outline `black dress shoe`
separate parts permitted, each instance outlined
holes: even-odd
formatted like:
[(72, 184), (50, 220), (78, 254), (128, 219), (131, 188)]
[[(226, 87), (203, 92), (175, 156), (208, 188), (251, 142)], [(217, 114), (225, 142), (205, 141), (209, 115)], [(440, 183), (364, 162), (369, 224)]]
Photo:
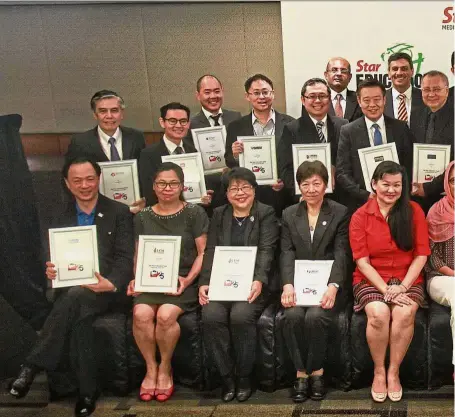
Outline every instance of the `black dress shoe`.
[(308, 377), (306, 378), (297, 378), (294, 384), (292, 393), (291, 397), (294, 402), (297, 403), (301, 403), (307, 400), (308, 396), (309, 384), (309, 379)]
[(97, 396), (95, 395), (93, 396), (83, 397), (79, 397), (79, 398), (75, 406), (75, 413), (76, 417), (86, 417), (90, 415), (95, 411), (96, 407), (96, 402)]
[(236, 397), (239, 402), (243, 402), (247, 400), (248, 400), (252, 393), (252, 391), (251, 382), (249, 377), (243, 377), (238, 379), (238, 384), (236, 393)]
[(39, 370), (35, 367), (26, 365), (23, 365), (20, 371), (18, 376), (10, 385), (10, 391), (9, 391), (11, 395), (17, 398), (21, 398), (25, 396), (29, 391), (35, 377)]
[(235, 397), (235, 382), (233, 378), (231, 377), (224, 377), (223, 382), (221, 394), (222, 401), (227, 402), (228, 402), (232, 401)]
[(326, 393), (326, 390), (324, 382), (324, 378), (321, 374), (321, 376), (310, 376), (310, 396), (312, 400), (317, 400), (315, 401), (321, 400), (325, 397)]

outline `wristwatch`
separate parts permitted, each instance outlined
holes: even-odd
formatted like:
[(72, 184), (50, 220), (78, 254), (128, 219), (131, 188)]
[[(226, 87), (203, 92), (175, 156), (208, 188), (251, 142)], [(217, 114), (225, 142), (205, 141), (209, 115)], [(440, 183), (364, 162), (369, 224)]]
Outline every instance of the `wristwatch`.
[(340, 284), (334, 283), (330, 283), (327, 285), (332, 285), (336, 287), (338, 290), (340, 286), (338, 285)]

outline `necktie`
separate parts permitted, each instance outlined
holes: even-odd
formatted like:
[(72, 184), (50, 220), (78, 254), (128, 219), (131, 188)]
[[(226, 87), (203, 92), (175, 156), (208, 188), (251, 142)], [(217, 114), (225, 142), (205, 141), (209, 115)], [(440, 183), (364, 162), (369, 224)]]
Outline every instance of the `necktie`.
[(112, 137), (110, 137), (108, 141), (108, 142), (110, 145), (110, 160), (113, 161), (120, 161), (121, 159), (117, 149), (115, 145), (116, 139)]
[(337, 94), (336, 97), (335, 111), (335, 115), (338, 117), (343, 118), (343, 110), (341, 104), (341, 100), (342, 96), (341, 94)]
[(400, 101), (399, 103), (398, 112), (398, 119), (407, 122), (408, 120), (408, 116), (405, 101), (406, 97), (403, 93), (398, 96)]
[(326, 141), (326, 139), (322, 130), (323, 126), (324, 126), (324, 122), (320, 121), (319, 120), (316, 124), (316, 127), (320, 142), (323, 143), (327, 142)]
[(430, 144), (433, 142), (433, 138), (435, 129), (435, 113), (433, 112), (431, 112), (429, 116), (428, 124), (427, 126), (425, 138), (425, 143)]
[(215, 116), (211, 115), (210, 118), (214, 120), (214, 126), (220, 126), (219, 119), (222, 115), (222, 113), (219, 113), (219, 114)]
[(177, 146), (174, 151), (174, 154), (178, 154), (176, 155), (182, 154), (184, 153), (183, 148), (181, 146)]
[(381, 132), (379, 128), (379, 125), (375, 123), (371, 126), (374, 128), (373, 140), (374, 146), (382, 145), (382, 136)]

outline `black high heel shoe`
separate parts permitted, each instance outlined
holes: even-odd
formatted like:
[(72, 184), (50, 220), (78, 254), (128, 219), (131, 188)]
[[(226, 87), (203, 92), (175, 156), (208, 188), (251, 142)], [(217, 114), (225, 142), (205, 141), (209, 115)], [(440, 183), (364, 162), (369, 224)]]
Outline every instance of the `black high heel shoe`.
[(33, 382), (35, 377), (39, 370), (35, 367), (26, 365), (22, 365), (21, 369), (17, 378), (10, 384), (10, 388), (9, 393), (13, 396), (18, 399), (23, 397), (27, 395)]

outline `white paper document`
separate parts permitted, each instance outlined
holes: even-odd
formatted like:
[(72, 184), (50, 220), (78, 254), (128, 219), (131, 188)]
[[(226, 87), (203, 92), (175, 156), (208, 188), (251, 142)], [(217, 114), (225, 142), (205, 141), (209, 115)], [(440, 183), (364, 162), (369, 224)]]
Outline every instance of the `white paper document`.
[(300, 306), (319, 306), (323, 295), (327, 289), (327, 286), (334, 260), (322, 261), (300, 260), (295, 260), (294, 287), (296, 295), (296, 304)]
[(203, 128), (192, 129), (191, 131), (193, 139), (193, 142), (196, 148), (201, 154), (203, 169), (205, 174), (211, 174), (219, 172), (222, 172), (226, 165), (224, 157), (226, 138), (226, 127), (224, 126), (218, 126)]
[(450, 157), (451, 145), (421, 144), (414, 143), (413, 146), (413, 182), (423, 183), (430, 182), (436, 177), (443, 173), (450, 162)]

